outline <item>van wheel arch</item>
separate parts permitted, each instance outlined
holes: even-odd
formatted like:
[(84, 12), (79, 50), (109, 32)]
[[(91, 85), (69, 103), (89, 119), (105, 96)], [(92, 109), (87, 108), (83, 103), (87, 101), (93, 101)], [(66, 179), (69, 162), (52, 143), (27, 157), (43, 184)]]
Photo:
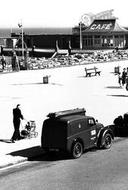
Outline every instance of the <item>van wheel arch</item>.
[(72, 144), (71, 151), (71, 156), (76, 159), (81, 157), (82, 153), (83, 155), (84, 148), (83, 143), (81, 139), (75, 139)]
[(109, 149), (111, 147), (112, 143), (112, 135), (110, 133), (106, 133), (104, 137), (104, 141), (103, 148), (105, 149)]
[(97, 143), (97, 147), (99, 148), (108, 149), (111, 147), (113, 139), (113, 135), (109, 132), (105, 132), (104, 134), (101, 133)]

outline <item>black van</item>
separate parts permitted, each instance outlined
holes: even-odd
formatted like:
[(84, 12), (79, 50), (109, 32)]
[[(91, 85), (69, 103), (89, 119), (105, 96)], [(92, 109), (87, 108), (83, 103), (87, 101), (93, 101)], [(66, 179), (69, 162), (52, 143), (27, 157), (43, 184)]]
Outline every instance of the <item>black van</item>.
[(79, 109), (78, 107), (77, 109), (61, 111), (48, 114), (48, 119), (45, 120), (43, 124), (41, 140), (41, 144), (42, 148), (46, 151), (55, 150), (61, 150), (69, 152), (72, 156), (74, 158), (78, 158), (82, 155), (84, 150), (95, 146), (100, 148), (102, 147), (107, 149), (111, 147), (112, 141), (114, 138), (113, 132), (110, 128), (102, 126), (104, 125), (99, 123), (91, 116), (86, 116), (85, 112), (86, 112), (84, 108)]

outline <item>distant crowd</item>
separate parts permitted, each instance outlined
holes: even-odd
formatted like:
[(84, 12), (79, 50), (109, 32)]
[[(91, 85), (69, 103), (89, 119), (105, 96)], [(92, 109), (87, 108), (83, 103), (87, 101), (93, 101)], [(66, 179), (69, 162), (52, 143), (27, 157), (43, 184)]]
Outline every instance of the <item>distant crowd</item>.
[(118, 77), (118, 82), (120, 86), (120, 87), (125, 86), (127, 91), (128, 89), (128, 66), (127, 68), (123, 68), (123, 70), (121, 73), (119, 70)]

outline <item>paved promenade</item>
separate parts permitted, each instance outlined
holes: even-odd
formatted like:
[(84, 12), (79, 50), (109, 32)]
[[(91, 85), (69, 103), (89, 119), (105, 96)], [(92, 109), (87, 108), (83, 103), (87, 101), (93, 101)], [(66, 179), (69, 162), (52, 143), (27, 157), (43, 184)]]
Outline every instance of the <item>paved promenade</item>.
[[(101, 76), (85, 77), (85, 70), (84, 72), (85, 65), (53, 69), (48, 69), (16, 72), (14, 73), (0, 74), (0, 90), (1, 88), (0, 97), (0, 126), (1, 130), (0, 137), (0, 168), (27, 160), (31, 157), (35, 156), (39, 154), (43, 154), (43, 151), (40, 147), (40, 140), (41, 136), (42, 124), (48, 113), (51, 112), (58, 111), (66, 109), (83, 108), (83, 106), (86, 110), (86, 114), (94, 116), (100, 122), (106, 125), (112, 124), (115, 117), (124, 113), (128, 112), (128, 91), (126, 91), (125, 87), (120, 87), (118, 83), (118, 77), (114, 74), (114, 70), (115, 66), (120, 66), (120, 69), (123, 70), (123, 68), (128, 66), (128, 61), (101, 63), (95, 65), (101, 70)], [(25, 139), (12, 143), (8, 142), (12, 135), (13, 131), (12, 114), (12, 110), (19, 102), (21, 105), (22, 112), (26, 120), (36, 120), (36, 130), (39, 134), (37, 138)], [(48, 84), (43, 84), (43, 76), (48, 75), (50, 76)], [(21, 129), (23, 129), (25, 125), (25, 121), (21, 124)], [(86, 65), (86, 67), (92, 67), (96, 64), (92, 64), (90, 65)]]

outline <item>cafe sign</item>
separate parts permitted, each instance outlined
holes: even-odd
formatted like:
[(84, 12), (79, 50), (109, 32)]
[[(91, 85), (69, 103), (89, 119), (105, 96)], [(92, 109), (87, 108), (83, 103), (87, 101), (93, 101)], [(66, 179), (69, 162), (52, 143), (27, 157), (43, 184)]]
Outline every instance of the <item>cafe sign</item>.
[(110, 30), (112, 28), (113, 24), (111, 23), (104, 23), (100, 24), (102, 23), (96, 23), (98, 24), (95, 23), (91, 25), (90, 29), (93, 30)]

